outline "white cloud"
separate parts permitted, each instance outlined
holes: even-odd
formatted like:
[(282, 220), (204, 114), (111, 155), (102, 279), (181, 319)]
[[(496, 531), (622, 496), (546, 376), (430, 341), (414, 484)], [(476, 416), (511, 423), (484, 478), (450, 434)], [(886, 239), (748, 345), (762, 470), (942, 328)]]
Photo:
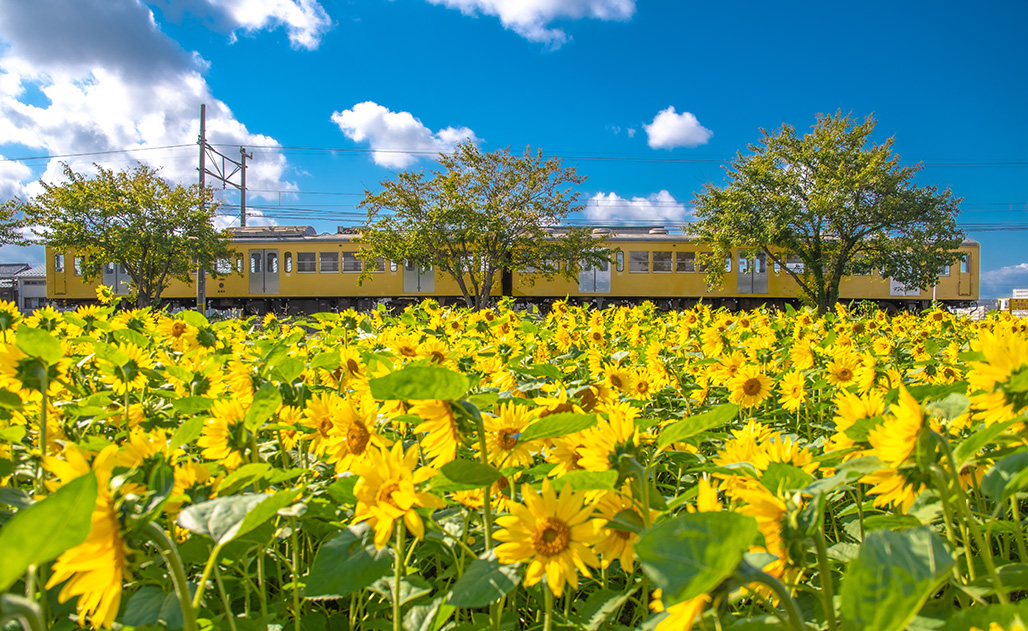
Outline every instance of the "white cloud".
[(333, 27), (331, 18), (317, 0), (150, 0), (164, 9), (165, 13), (173, 19), (180, 19), (184, 12), (209, 18), (213, 21), (213, 28), (220, 31), (229, 32), (234, 40), (236, 31), (241, 30), (250, 34), (263, 30), (271, 30), (284, 25), (292, 47), (312, 50), (318, 47), (324, 34)]
[[(66, 159), (76, 171), (88, 172), (93, 161), (116, 170), (131, 168), (137, 160), (161, 169), (164, 178), (187, 185), (196, 181), (199, 104), (207, 103), (207, 140), (236, 147), (240, 145), (278, 147), (276, 139), (249, 131), (224, 102), (215, 98), (202, 74), (205, 67), (197, 54), (187, 52), (158, 29), (152, 13), (138, 0), (43, 0), (35, 2), (0, 2), (0, 104), (0, 139), (53, 155), (94, 154)], [(281, 151), (257, 149), (248, 174), (248, 186), (255, 189), (292, 190), (297, 187), (283, 178), (287, 165)], [(60, 159), (52, 159), (41, 176), (48, 181), (61, 179)], [(29, 173), (24, 169), (13, 174), (23, 184)], [(46, 99), (28, 98), (29, 88), (36, 90)], [(29, 184), (27, 193), (38, 193), (38, 184)], [(171, 150), (154, 148), (182, 145)], [(231, 156), (232, 148), (220, 148)], [(0, 168), (0, 183), (5, 172)]]
[(579, 19), (588, 17), (606, 21), (621, 21), (631, 19), (635, 9), (635, 0), (428, 0), (430, 3), (460, 10), (463, 14), (472, 16), (480, 14), (497, 17), (505, 28), (512, 30), (528, 40), (544, 43), (554, 48), (558, 48), (567, 41), (567, 35), (562, 29), (549, 27), (551, 22), (558, 19)]
[(421, 153), (430, 158), (439, 153), (450, 153), (457, 143), (465, 139), (479, 141), (471, 129), (464, 127), (449, 127), (433, 132), (418, 119), (408, 112), (394, 112), (371, 101), (355, 104), (351, 109), (334, 112), (330, 118), (347, 137), (356, 142), (368, 142), (373, 152), (373, 159), (375, 163), (388, 168), (405, 168), (414, 163)]
[(21, 162), (11, 161), (5, 160), (4, 156), (0, 155), (0, 203), (6, 200), (16, 197), (25, 198), (26, 194), (25, 188), (23, 183), (31, 177), (32, 173), (30, 168)]
[(991, 297), (1009, 297), (1013, 288), (1028, 288), (1028, 262), (1003, 267), (993, 270), (982, 272), (980, 278), (983, 289), (988, 290), (982, 292), (983, 296), (987, 293)]
[(712, 131), (702, 126), (694, 115), (689, 112), (676, 113), (674, 106), (670, 106), (657, 114), (651, 123), (643, 125), (648, 137), (648, 145), (654, 149), (672, 149), (678, 147), (694, 147), (707, 143), (713, 135)]
[(603, 223), (645, 222), (649, 223), (662, 222), (674, 224), (684, 222), (691, 212), (685, 204), (676, 200), (666, 189), (645, 197), (622, 198), (615, 193), (598, 193), (589, 199), (584, 212), (587, 220)]

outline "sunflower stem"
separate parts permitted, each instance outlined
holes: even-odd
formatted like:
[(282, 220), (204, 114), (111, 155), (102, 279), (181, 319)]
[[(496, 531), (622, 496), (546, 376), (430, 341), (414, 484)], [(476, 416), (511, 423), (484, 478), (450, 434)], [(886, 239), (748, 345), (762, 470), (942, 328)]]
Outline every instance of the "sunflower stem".
[(402, 631), (401, 616), (400, 591), (404, 565), (404, 541), (405, 527), (402, 520), (398, 520), (396, 527), (394, 574), (393, 601), (393, 631)]
[(758, 568), (743, 563), (735, 570), (740, 582), (746, 583), (759, 582), (768, 587), (778, 598), (787, 615), (783, 617), (776, 608), (776, 613), (790, 631), (805, 631), (805, 627), (797, 604), (787, 589), (778, 579)]
[(46, 631), (47, 627), (44, 623), (40, 607), (35, 601), (9, 593), (0, 595), (0, 624), (5, 624), (9, 621), (18, 621), (27, 631)]
[(1019, 561), (1023, 563), (1028, 562), (1028, 550), (1026, 550), (1025, 537), (1023, 528), (1017, 499), (1013, 497), (1010, 500), (1013, 519), (1017, 527), (1017, 532), (1014, 536), (1019, 556)]
[(543, 586), (545, 607), (544, 614), (544, 631), (552, 631), (552, 614), (554, 602), (554, 597), (548, 581)]
[(291, 540), (292, 578), (292, 594), (294, 621), (294, 631), (300, 631), (301, 608), (299, 596), (299, 580), (300, 576), (299, 563), (299, 546), (297, 530), (297, 522), (296, 517), (290, 517)]
[(211, 552), (202, 574), (192, 601), (192, 607), (195, 613), (199, 611), (202, 601), (202, 596), (217, 560), (221, 548), (221, 544), (216, 544)]
[(221, 601), (224, 608), (226, 617), (231, 631), (237, 631), (237, 628), (234, 615), (231, 609), (231, 605), (222, 581), (220, 572), (215, 564), (213, 573)]
[(835, 631), (836, 625), (834, 606), (834, 590), (833, 579), (829, 562), (825, 538), (822, 530), (823, 524), (817, 529), (814, 538), (817, 551), (819, 570), (821, 577), (821, 588), (822, 607), (824, 611), (828, 631)]
[(147, 539), (156, 545), (168, 567), (174, 589), (178, 599), (183, 618), (183, 631), (196, 631), (197, 627), (194, 609), (190, 602), (189, 593), (189, 586), (187, 582), (183, 564), (176, 545), (161, 528), (151, 521), (142, 530)]
[[(483, 487), (483, 513), (485, 552), (491, 551), (492, 547), (492, 525), (491, 502), (491, 484)], [(475, 419), (478, 436), (480, 456), (481, 460), (484, 465), (489, 466), (486, 436), (483, 419), (480, 414), (477, 414)]]

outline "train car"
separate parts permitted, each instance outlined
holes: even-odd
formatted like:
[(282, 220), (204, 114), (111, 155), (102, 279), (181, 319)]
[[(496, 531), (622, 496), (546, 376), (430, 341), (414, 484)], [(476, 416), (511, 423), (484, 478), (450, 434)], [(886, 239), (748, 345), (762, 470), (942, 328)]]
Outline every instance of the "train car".
[[(421, 269), (407, 262), (379, 260), (369, 279), (359, 283), (363, 263), (358, 257), (357, 228), (340, 228), (337, 232), (320, 234), (307, 226), (229, 228), (234, 253), (232, 258), (218, 261), (213, 276), (206, 279), (207, 307), (221, 309), (233, 308), (251, 312), (307, 313), (348, 308), (368, 309), (377, 301), (408, 302), (430, 297), (445, 303), (461, 300), (460, 288), (451, 276), (432, 269)], [(699, 302), (733, 308), (752, 308), (765, 304), (776, 306), (799, 302), (800, 289), (788, 272), (759, 255), (750, 259), (737, 252), (723, 262), (726, 272), (723, 287), (709, 288), (701, 261), (705, 246), (690, 234), (671, 234), (664, 228), (598, 228), (593, 234), (607, 238), (603, 247), (610, 250), (610, 263), (576, 270), (574, 281), (563, 278), (545, 280), (528, 268), (497, 280), (492, 295), (505, 294), (526, 303), (566, 298), (603, 305), (614, 302), (631, 303), (650, 300), (665, 308), (683, 308)], [(954, 307), (971, 306), (978, 300), (979, 243), (967, 240), (960, 246), (961, 261), (942, 270), (937, 285), (926, 290), (914, 289), (875, 274), (849, 276), (843, 280), (839, 295), (843, 301), (872, 301), (890, 310), (927, 308), (934, 300)], [(118, 294), (128, 294), (127, 274), (116, 265), (109, 265), (102, 278), (87, 284), (81, 273), (81, 259), (73, 252), (54, 252), (47, 248), (47, 298), (55, 303), (69, 305), (93, 301), (98, 284), (108, 285)], [(195, 276), (191, 285), (174, 280), (162, 297), (170, 305), (195, 306), (196, 291)], [(798, 257), (786, 255), (784, 265), (803, 270)]]

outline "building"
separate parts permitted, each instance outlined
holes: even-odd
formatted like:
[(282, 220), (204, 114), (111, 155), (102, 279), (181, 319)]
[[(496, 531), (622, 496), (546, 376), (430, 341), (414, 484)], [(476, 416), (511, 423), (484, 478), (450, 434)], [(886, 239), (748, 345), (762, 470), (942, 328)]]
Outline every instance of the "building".
[(23, 314), (29, 313), (47, 304), (46, 291), (46, 268), (45, 263), (31, 268), (26, 267), (15, 275), (14, 280), (16, 285), (15, 289), (17, 294), (17, 306)]
[(28, 270), (30, 266), (26, 263), (0, 263), (0, 300), (15, 301), (17, 297), (17, 289), (15, 281), (15, 276), (22, 271)]

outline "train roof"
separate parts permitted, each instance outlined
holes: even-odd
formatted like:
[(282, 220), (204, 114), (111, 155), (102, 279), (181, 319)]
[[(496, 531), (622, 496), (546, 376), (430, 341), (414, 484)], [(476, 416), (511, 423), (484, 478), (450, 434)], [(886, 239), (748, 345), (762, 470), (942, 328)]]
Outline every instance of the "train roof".
[[(336, 233), (319, 233), (311, 226), (250, 226), (226, 228), (230, 236), (235, 241), (250, 240), (349, 242), (360, 236), (361, 226), (338, 226)], [(599, 225), (592, 227), (592, 235), (599, 237), (606, 236), (610, 241), (623, 242), (692, 242), (700, 239), (697, 235), (687, 232), (687, 226), (669, 228), (659, 225), (627, 226), (607, 226)], [(557, 237), (567, 230), (567, 226), (553, 226), (544, 229)], [(976, 240), (966, 239), (962, 242), (961, 247), (975, 247), (980, 245)]]

